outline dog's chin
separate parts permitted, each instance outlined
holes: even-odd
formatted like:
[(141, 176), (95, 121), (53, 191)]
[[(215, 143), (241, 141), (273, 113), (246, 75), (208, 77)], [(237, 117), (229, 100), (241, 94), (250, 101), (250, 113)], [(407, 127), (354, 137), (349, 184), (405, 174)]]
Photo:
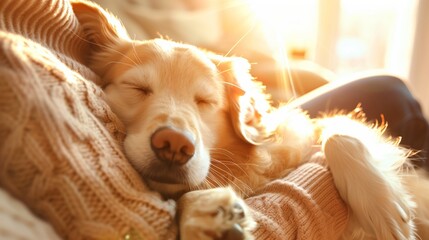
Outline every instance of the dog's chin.
[(164, 196), (162, 197), (168, 198), (177, 199), (185, 193), (189, 191), (190, 191), (189, 185), (188, 184), (180, 183), (168, 183), (160, 182), (148, 179), (146, 181), (148, 185), (151, 189), (160, 193)]

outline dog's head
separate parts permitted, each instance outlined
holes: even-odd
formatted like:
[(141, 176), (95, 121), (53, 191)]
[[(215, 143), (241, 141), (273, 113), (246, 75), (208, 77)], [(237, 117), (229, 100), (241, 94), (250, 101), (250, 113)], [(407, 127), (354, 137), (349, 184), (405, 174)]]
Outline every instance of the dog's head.
[(261, 115), (270, 108), (266, 100), (261, 104), (254, 104), (266, 96), (261, 92), (262, 86), (253, 81), (249, 73), (250, 65), (245, 59), (233, 57), (225, 57), (204, 51), (196, 47), (161, 39), (146, 41), (131, 41), (120, 24), (109, 24), (118, 21), (94, 4), (82, 3), (74, 3), (73, 8), (93, 44), (93, 49), (89, 56), (91, 68), (102, 77), (107, 100), (112, 109), (124, 123), (127, 133), (124, 146), (127, 157), (136, 170), (144, 177), (152, 188), (168, 195), (198, 187), (205, 181), (210, 169), (210, 151), (227, 138), (239, 139), (250, 145), (265, 141), (269, 136), (260, 122)]

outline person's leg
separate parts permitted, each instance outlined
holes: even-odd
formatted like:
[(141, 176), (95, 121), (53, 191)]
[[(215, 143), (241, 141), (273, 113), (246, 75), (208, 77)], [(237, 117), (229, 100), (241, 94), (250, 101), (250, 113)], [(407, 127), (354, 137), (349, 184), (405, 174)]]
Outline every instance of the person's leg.
[(394, 136), (398, 136), (402, 137), (401, 145), (420, 151), (421, 151), (415, 163), (420, 166), (425, 165), (425, 168), (429, 170), (429, 161), (426, 160), (429, 152), (429, 127), (428, 122), (424, 117), (420, 105), (412, 95), (407, 87), (402, 80), (392, 76), (382, 76), (373, 76), (364, 78), (333, 87), (326, 86), (326, 90), (322, 91), (315, 91), (312, 96), (300, 103), (301, 107), (309, 113), (311, 117), (316, 117), (322, 112), (329, 112), (335, 110), (345, 110), (350, 111), (360, 104), (369, 121), (380, 121), (383, 115), (385, 120), (388, 124), (388, 133)]

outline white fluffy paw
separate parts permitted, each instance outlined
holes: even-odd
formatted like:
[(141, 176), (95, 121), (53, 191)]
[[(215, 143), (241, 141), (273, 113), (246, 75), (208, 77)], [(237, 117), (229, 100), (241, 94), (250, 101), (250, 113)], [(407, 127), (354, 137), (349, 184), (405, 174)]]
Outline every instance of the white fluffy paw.
[(250, 232), (256, 225), (251, 216), (248, 207), (241, 198), (237, 196), (235, 192), (229, 188), (216, 188), (214, 189), (202, 190), (189, 192), (182, 196), (178, 203), (178, 207), (180, 235), (181, 240), (213, 240), (217, 239), (230, 240), (248, 240), (253, 238)]
[(395, 169), (386, 170), (381, 167), (380, 159), (375, 159), (366, 146), (359, 140), (353, 137), (342, 135), (333, 135), (328, 138), (324, 144), (324, 151), (328, 164), (330, 168), (337, 188), (344, 201), (350, 206), (351, 212), (350, 222), (346, 231), (344, 239), (414, 239), (414, 231), (413, 214), (414, 204), (401, 182), (400, 178), (395, 171)]

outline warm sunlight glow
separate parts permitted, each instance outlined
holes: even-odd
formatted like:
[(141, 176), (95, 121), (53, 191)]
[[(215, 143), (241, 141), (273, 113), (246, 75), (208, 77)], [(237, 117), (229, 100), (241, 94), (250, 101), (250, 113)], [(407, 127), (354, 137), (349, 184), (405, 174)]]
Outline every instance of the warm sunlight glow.
[[(313, 62), (334, 72), (339, 75), (347, 74), (374, 69), (387, 69), (394, 74), (407, 77), (409, 70), (413, 47), (415, 23), (419, 0), (380, 0), (376, 1), (370, 0), (328, 0), (324, 1), (316, 0), (242, 0), (247, 2), (265, 31), (266, 38), (269, 42), (274, 56), (280, 67), (289, 67), (287, 56), (291, 60), (292, 52), (297, 53), (305, 59)], [(286, 70), (283, 81), (289, 77)]]
[(311, 42), (315, 31), (317, 12), (317, 0), (303, 0), (299, 1), (289, 0), (248, 0), (256, 16), (262, 23), (268, 35), (268, 39), (275, 38), (282, 41), (282, 46), (289, 48), (306, 48)]
[(303, 0), (299, 1), (285, 0), (248, 0), (256, 17), (262, 24), (268, 43), (273, 51), (273, 58), (277, 61), (278, 68), (284, 70), (279, 78), (280, 85), (285, 91), (286, 99), (293, 99), (296, 95), (289, 69), (289, 54), (293, 51), (300, 51), (307, 53), (314, 43), (314, 36), (316, 33), (316, 19), (317, 15), (316, 0)]

